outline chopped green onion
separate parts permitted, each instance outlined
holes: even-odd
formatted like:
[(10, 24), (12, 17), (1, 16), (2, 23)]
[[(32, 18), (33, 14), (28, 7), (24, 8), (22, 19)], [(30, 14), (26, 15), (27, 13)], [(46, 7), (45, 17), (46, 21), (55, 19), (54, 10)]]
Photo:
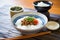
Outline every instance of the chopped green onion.
[(34, 19), (34, 17), (30, 17), (30, 16), (24, 19), (28, 20), (26, 21), (32, 22)]

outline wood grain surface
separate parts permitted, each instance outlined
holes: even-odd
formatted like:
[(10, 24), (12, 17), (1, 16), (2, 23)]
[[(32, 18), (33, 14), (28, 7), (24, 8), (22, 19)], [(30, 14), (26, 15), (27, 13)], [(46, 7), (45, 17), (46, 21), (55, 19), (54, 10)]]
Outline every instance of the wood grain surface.
[[(34, 9), (33, 2), (38, 0), (15, 0), (16, 4), (20, 5), (26, 8)], [(53, 2), (53, 5), (52, 8), (48, 11), (54, 14), (60, 15), (60, 0), (48, 0), (52, 2)]]
[(52, 31), (48, 31), (46, 32), (42, 32), (34, 34), (30, 34), (22, 36), (18, 36), (13, 38), (8, 38), (4, 40), (13, 40), (24, 39), (33, 37), (40, 36), (48, 34), (52, 33), (50, 32)]

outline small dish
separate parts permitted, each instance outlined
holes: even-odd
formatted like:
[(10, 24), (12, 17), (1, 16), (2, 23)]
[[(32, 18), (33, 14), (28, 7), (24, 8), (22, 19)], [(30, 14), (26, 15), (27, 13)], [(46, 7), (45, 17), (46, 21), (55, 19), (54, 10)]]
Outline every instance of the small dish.
[(58, 23), (54, 21), (49, 21), (46, 25), (46, 27), (50, 30), (55, 30), (59, 29), (59, 23)]

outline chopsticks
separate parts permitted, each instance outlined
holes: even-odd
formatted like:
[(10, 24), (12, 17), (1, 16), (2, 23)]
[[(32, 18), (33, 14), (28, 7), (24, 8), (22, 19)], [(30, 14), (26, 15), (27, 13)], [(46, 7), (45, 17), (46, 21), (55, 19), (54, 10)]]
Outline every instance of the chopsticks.
[(46, 32), (42, 32), (34, 34), (25, 35), (23, 36), (19, 36), (12, 38), (8, 38), (5, 40), (11, 40), (16, 39), (14, 40), (21, 39), (29, 38), (33, 37), (40, 36), (48, 34), (52, 33), (50, 32), (52, 31), (48, 31)]

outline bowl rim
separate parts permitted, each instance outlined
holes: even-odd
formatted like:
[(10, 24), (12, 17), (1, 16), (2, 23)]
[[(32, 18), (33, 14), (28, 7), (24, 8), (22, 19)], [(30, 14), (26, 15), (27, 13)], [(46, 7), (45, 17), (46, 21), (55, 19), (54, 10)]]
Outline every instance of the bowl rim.
[(25, 14), (21, 14), (24, 13), (26, 14), (24, 15), (29, 14), (27, 13), (31, 14), (34, 13), (34, 15), (37, 13), (39, 14), (36, 15), (41, 14), (39, 15), (44, 15), (45, 17), (45, 19), (46, 17), (48, 22), (48, 18), (43, 14), (38, 12), (23, 12), (21, 13), (19, 13), (13, 16), (12, 18), (16, 18), (16, 15), (20, 15), (19, 14), (23, 15)]
[[(10, 12), (19, 12), (23, 11), (23, 7), (22, 6), (14, 5), (16, 6), (12, 6), (9, 8)], [(14, 7), (18, 7), (22, 8), (22, 9), (18, 11), (14, 11), (10, 9)]]
[[(21, 14), (21, 15), (24, 15), (23, 13), (25, 13), (25, 16), (27, 14), (29, 15), (30, 14), (34, 13), (33, 15), (40, 15), (40, 14), (43, 15), (43, 16), (40, 17), (43, 17), (44, 16), (44, 19), (46, 19), (45, 21), (47, 22), (44, 24), (44, 26), (48, 23), (48, 18), (43, 14), (38, 12), (23, 12), (15, 15), (16, 15), (12, 16), (12, 23), (14, 21), (16, 17), (18, 17)], [(35, 13), (38, 13), (38, 14)], [(30, 13), (28, 14), (28, 13)]]
[[(34, 4), (36, 2), (42, 2), (40, 1), (34, 1), (33, 4), (31, 4), (37, 7), (41, 7), (42, 6), (38, 6)], [(49, 7), (53, 5), (52, 1), (47, 1), (52, 5), (48, 6), (44, 6), (46, 7)]]

